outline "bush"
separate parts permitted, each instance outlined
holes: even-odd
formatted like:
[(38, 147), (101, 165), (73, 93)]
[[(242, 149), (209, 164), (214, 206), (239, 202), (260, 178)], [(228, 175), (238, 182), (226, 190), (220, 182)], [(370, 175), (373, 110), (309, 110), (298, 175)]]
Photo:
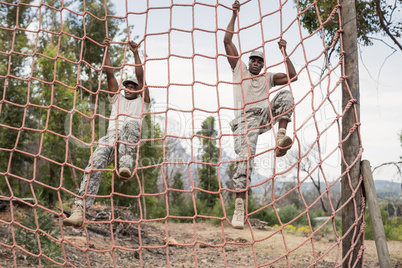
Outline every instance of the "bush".
[[(224, 216), (223, 211), (222, 205), (221, 204), (220, 199), (217, 199), (214, 206), (212, 210), (211, 216), (216, 217), (222, 217)], [(221, 224), (221, 220), (216, 219), (212, 219), (212, 223), (215, 225), (217, 225)]]
[[(278, 213), (283, 224), (287, 223), (297, 218), (296, 220), (292, 222), (292, 225), (299, 226), (307, 225), (309, 224), (308, 219), (306, 214), (302, 214), (305, 211), (297, 209), (295, 205), (291, 204), (292, 205), (287, 205), (279, 209)], [(310, 216), (310, 220), (312, 225), (314, 226), (315, 224), (315, 220), (314, 222), (313, 217)]]
[(385, 221), (385, 223), (384, 228), (387, 239), (395, 241), (402, 241), (402, 218), (400, 217), (396, 217), (394, 218), (390, 218)]
[[(297, 226), (301, 226), (310, 224), (306, 215), (307, 214), (303, 214), (304, 210), (297, 209), (295, 205), (291, 204), (280, 208), (277, 208), (277, 212), (282, 223), (285, 224), (293, 220), (297, 217), (299, 217), (298, 219), (292, 222), (292, 225)], [(268, 223), (269, 226), (274, 226), (279, 224), (279, 220), (277, 215), (272, 207), (268, 207), (251, 215), (251, 217), (259, 219)], [(249, 204), (249, 213), (258, 209), (251, 201)], [(311, 225), (314, 227), (316, 223), (313, 216), (309, 212)]]
[[(34, 230), (38, 229), (38, 232), (33, 232), (25, 228), (17, 226), (15, 228), (15, 242), (31, 253), (36, 255), (40, 253), (39, 248), (39, 243), (43, 254), (55, 261), (63, 262), (62, 257), (63, 255), (61, 245), (48, 236), (55, 238), (60, 236), (60, 229), (54, 226), (54, 222), (51, 215), (42, 210), (36, 209), (37, 214), (38, 225), (37, 226), (34, 213), (28, 213), (22, 218), (18, 219), (23, 226)], [(40, 259), (42, 266), (47, 267), (55, 264), (42, 256)], [(27, 259), (29, 260), (35, 265), (39, 265), (39, 259), (28, 254)], [(12, 244), (12, 237), (10, 241)]]
[[(195, 215), (194, 210), (193, 203), (191, 202), (184, 202), (180, 205), (177, 205), (169, 206), (169, 215), (174, 216), (188, 217), (192, 217)], [(183, 223), (193, 222), (193, 220), (192, 219), (178, 218), (172, 218), (170, 219), (174, 222), (178, 222)]]
[(301, 234), (306, 237), (308, 237), (311, 233), (310, 227), (306, 225), (302, 226), (296, 230), (296, 232)]
[[(166, 204), (164, 199), (159, 198), (152, 196), (145, 196), (146, 207), (147, 211), (147, 218), (151, 219), (162, 218), (166, 217), (167, 213), (166, 212)], [(143, 201), (142, 197), (141, 199), (141, 203)]]
[[(386, 207), (382, 207), (381, 210), (381, 215), (384, 228), (385, 235), (388, 240), (398, 241), (402, 241), (402, 218), (398, 217), (388, 218), (388, 215)], [(365, 233), (365, 239), (370, 240), (374, 240), (374, 236), (371, 219), (369, 209), (367, 209), (365, 213), (365, 220), (366, 224)]]

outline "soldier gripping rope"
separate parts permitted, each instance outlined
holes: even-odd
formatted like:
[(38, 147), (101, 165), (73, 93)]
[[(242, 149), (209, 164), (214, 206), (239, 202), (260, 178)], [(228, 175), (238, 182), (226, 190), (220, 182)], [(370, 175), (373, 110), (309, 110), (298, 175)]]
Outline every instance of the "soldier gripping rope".
[[(83, 207), (88, 208), (92, 206), (96, 195), (99, 189), (103, 172), (102, 170), (114, 160), (114, 154), (116, 148), (118, 151), (119, 176), (127, 179), (132, 177), (134, 157), (140, 136), (141, 115), (149, 109), (150, 98), (149, 91), (143, 78), (143, 70), (138, 52), (138, 44), (129, 40), (129, 48), (133, 52), (136, 66), (135, 67), (136, 78), (130, 80), (126, 80), (122, 83), (125, 87), (124, 96), (120, 93), (118, 84), (112, 69), (107, 67), (112, 65), (108, 50), (111, 41), (106, 37), (103, 42), (105, 46), (105, 67), (107, 78), (108, 89), (110, 93), (108, 97), (112, 107), (107, 134), (99, 140), (99, 144), (92, 156), (86, 168), (80, 184), (79, 195), (84, 198), (76, 198), (74, 205), (73, 203), (70, 217), (64, 220), (63, 224), (67, 226), (80, 227), (84, 221), (84, 211)], [(138, 93), (142, 88), (143, 90)]]
[[(286, 41), (282, 39), (278, 42), (279, 48), (283, 52), (286, 57), (286, 61), (287, 73), (272, 73), (266, 72), (259, 74), (264, 66), (264, 56), (262, 52), (258, 51), (254, 51), (250, 54), (248, 68), (244, 62), (240, 59), (238, 51), (232, 40), (233, 36), (235, 22), (240, 9), (240, 3), (236, 0), (233, 5), (233, 13), (224, 37), (224, 44), (228, 60), (233, 72), (235, 119), (230, 123), (234, 138), (234, 142), (235, 152), (242, 161), (236, 162), (235, 173), (233, 177), (234, 185), (236, 191), (242, 191), (236, 193), (235, 211), (232, 220), (232, 227), (240, 229), (244, 229), (244, 201), (247, 183), (252, 170), (252, 161), (243, 160), (255, 156), (258, 135), (263, 133), (271, 129), (273, 124), (278, 123), (277, 142), (275, 153), (277, 157), (284, 156), (292, 144), (292, 139), (286, 135), (287, 126), (291, 119), (293, 103), (293, 99), (290, 90), (283, 90), (278, 93), (269, 104), (268, 93), (272, 87), (289, 83), (297, 80), (297, 73), (286, 52)], [(271, 112), (274, 119), (271, 125)]]

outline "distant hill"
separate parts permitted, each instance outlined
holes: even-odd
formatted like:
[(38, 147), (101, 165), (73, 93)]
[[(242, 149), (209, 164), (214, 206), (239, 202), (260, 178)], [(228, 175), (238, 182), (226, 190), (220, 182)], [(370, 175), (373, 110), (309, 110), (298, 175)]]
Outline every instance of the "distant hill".
[[(396, 182), (384, 180), (375, 180), (375, 185), (378, 198), (393, 198), (402, 196), (401, 182)], [(304, 192), (315, 191), (315, 188), (313, 184), (310, 180), (306, 180), (305, 182), (301, 184), (301, 191)], [(283, 187), (287, 182), (283, 180), (275, 180), (275, 188), (279, 189)], [(253, 192), (257, 194), (262, 194), (262, 187), (253, 188)], [(324, 191), (327, 185), (321, 180), (321, 190)], [(341, 182), (337, 182), (333, 187), (338, 187), (339, 191), (341, 187)]]
[[(198, 169), (202, 166), (193, 162), (194, 161), (199, 161), (200, 156), (196, 148), (193, 148), (193, 156), (191, 156), (191, 151), (186, 144), (184, 144), (178, 139), (170, 137), (166, 137), (166, 144), (170, 144), (172, 153), (166, 155), (165, 161), (172, 163), (174, 163), (169, 165), (168, 169), (163, 171), (172, 179), (172, 175), (179, 171), (182, 175), (182, 179), (184, 183), (184, 189), (191, 189), (193, 183), (198, 187)], [(377, 195), (381, 198), (395, 197), (402, 196), (401, 182), (395, 182), (387, 180), (375, 180), (375, 184)], [(226, 188), (226, 182), (230, 180), (229, 176), (227, 174), (227, 169), (230, 163), (222, 163), (219, 167), (220, 178), (222, 182), (222, 186)], [(251, 175), (253, 186), (260, 183), (267, 179), (264, 175), (260, 174), (254, 169)], [(310, 180), (306, 180), (301, 186), (302, 192), (315, 191), (314, 185)], [(289, 180), (285, 180), (278, 178), (275, 181), (275, 188), (281, 189)], [(253, 187), (253, 192), (258, 195), (263, 193), (263, 188), (267, 186), (265, 183), (258, 187)], [(228, 155), (223, 149), (222, 152), (222, 160), (227, 161), (234, 160), (233, 157)], [(321, 180), (321, 190), (325, 190), (326, 184)], [(173, 120), (171, 124), (178, 125), (172, 129), (179, 128), (179, 124)], [(337, 182), (333, 187), (337, 187), (341, 188), (341, 183)], [(164, 121), (161, 121), (159, 125), (164, 126)], [(163, 185), (162, 177), (159, 183)], [(268, 181), (267, 183), (272, 183), (272, 181)]]
[(377, 196), (382, 198), (391, 197), (397, 197), (402, 195), (401, 182), (396, 182), (384, 180), (375, 180), (375, 184), (377, 195)]

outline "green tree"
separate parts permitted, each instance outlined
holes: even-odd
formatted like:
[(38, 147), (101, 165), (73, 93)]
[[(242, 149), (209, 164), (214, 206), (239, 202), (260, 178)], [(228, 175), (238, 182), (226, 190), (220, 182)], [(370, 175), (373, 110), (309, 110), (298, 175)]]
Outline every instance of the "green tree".
[[(402, 21), (400, 20), (402, 1), (396, 0), (390, 4), (388, 0), (356, 0), (356, 10), (358, 11), (357, 20), (357, 28), (358, 40), (367, 46), (372, 44), (372, 35), (379, 33), (384, 36), (389, 36), (396, 46), (402, 51), (402, 45), (398, 40), (402, 33)], [(301, 22), (303, 27), (307, 29), (309, 33), (313, 33), (321, 28), (321, 24), (324, 32), (322, 37), (330, 47), (339, 28), (339, 9), (337, 0), (321, 0), (316, 2), (309, 0), (294, 1), (299, 4), (299, 10), (301, 13)]]
[[(142, 189), (144, 194), (157, 193), (158, 191), (157, 182), (160, 175), (160, 165), (163, 161), (163, 144), (161, 139), (163, 136), (162, 131), (159, 125), (155, 120), (155, 117), (150, 115), (146, 115), (143, 120), (142, 127), (142, 131), (141, 135), (142, 139), (141, 145), (139, 151), (138, 167), (141, 168), (138, 172), (139, 179), (141, 180)], [(146, 196), (148, 195), (142, 197), (142, 205), (145, 218), (151, 218), (164, 217), (166, 214), (166, 209), (164, 195), (154, 196)]]
[[(108, 37), (112, 40), (120, 34), (119, 28), (123, 22), (109, 17), (115, 14), (114, 6), (109, 0), (105, 8), (105, 2), (100, 0), (88, 0), (84, 2), (78, 0), (73, 4), (78, 5), (77, 10), (80, 12), (86, 12), (84, 16), (77, 16), (71, 12), (67, 19), (67, 24), (69, 28), (69, 33), (79, 38), (83, 38), (83, 40), (78, 42), (77, 41), (71, 42), (75, 47), (76, 58), (81, 60), (80, 69), (81, 67), (80, 86), (80, 93), (83, 98), (88, 98), (91, 104), (96, 105), (93, 92), (97, 92), (99, 83), (99, 74), (96, 74), (95, 68), (101, 67), (103, 62), (104, 48), (99, 45), (103, 42), (104, 38)], [(123, 55), (123, 47), (118, 48), (114, 46), (110, 48), (110, 56), (115, 67), (122, 65)], [(108, 95), (104, 94), (98, 96), (101, 101), (105, 101)], [(108, 88), (103, 83), (101, 88)]]
[[(28, 46), (28, 37), (26, 32), (21, 30), (17, 30), (17, 28), (26, 28), (30, 23), (33, 15), (27, 5), (11, 5), (3, 2), (0, 6), (0, 81), (0, 95), (2, 96), (0, 100), (0, 157), (0, 173), (8, 173), (25, 177), (25, 173), (33, 168), (26, 163), (33, 163), (33, 158), (27, 155), (25, 148), (26, 142), (29, 137), (28, 132), (23, 129), (24, 125), (24, 115), (27, 110), (26, 106), (29, 102), (28, 95), (28, 82), (18, 78), (28, 79), (27, 71), (25, 67), (32, 58), (26, 54), (32, 52)], [(22, 198), (29, 190), (22, 181), (14, 176), (9, 176), (5, 177), (0, 175), (0, 195), (14, 195)], [(26, 4), (30, 4), (32, 0), (20, 1)]]
[[(227, 180), (225, 184), (227, 189), (234, 189), (234, 183), (232, 179), (235, 173), (235, 166), (236, 168), (235, 162), (231, 162), (228, 167), (226, 171), (226, 175), (227, 175), (229, 179)], [(228, 200), (230, 201), (234, 201), (235, 199), (235, 193), (228, 191), (226, 195)], [(251, 188), (250, 189), (251, 191)]]
[[(203, 153), (201, 159), (203, 163), (199, 171), (200, 188), (207, 191), (214, 192), (219, 191), (219, 185), (217, 175), (217, 170), (215, 165), (218, 161), (219, 157), (219, 150), (216, 144), (216, 140), (217, 132), (215, 129), (215, 118), (211, 116), (204, 120), (201, 126), (201, 130), (197, 132), (197, 134), (201, 140), (202, 151)], [(215, 203), (219, 196), (216, 194), (212, 194), (201, 191), (198, 194), (198, 199), (206, 205), (206, 207), (210, 209), (214, 207)]]
[[(184, 204), (184, 202), (183, 193), (178, 191), (171, 191), (170, 196), (171, 196), (171, 200), (169, 200), (169, 204), (172, 206), (179, 206)], [(180, 190), (183, 190), (184, 184), (182, 178), (182, 174), (179, 172), (174, 173), (173, 182), (172, 188)]]
[[(54, 0), (45, 0), (44, 2), (54, 8), (44, 7), (42, 15), (41, 27), (47, 30), (41, 33), (37, 46), (38, 53), (35, 58), (33, 76), (37, 82), (32, 85), (32, 97), (29, 101), (37, 107), (28, 114), (29, 123), (43, 129), (41, 148), (37, 148), (41, 156), (37, 163), (37, 172), (34, 188), (44, 199), (49, 206), (53, 206), (59, 194), (55, 188), (62, 186), (68, 189), (78, 188), (80, 182), (78, 174), (74, 166), (85, 168), (90, 156), (90, 146), (84, 146), (82, 142), (91, 143), (99, 138), (99, 123), (101, 119), (98, 104), (106, 103), (107, 93), (101, 94), (98, 88), (107, 88), (98, 77), (93, 79), (94, 67), (101, 67), (105, 49), (91, 40), (101, 43), (106, 35), (106, 22), (85, 14), (86, 23), (83, 28), (83, 16), (78, 16), (68, 13), (67, 19), (61, 25), (60, 12), (55, 8), (61, 8), (61, 2)], [(94, 1), (86, 1), (86, 10), (103, 18), (105, 11), (104, 2)], [(107, 21), (109, 38), (115, 38), (120, 21)], [(106, 13), (113, 16), (112, 5), (108, 3)], [(79, 5), (83, 9), (83, 3), (78, 1), (70, 3), (70, 5)], [(115, 60), (116, 65), (121, 65), (121, 60), (118, 56)], [(109, 113), (109, 109), (105, 109), (105, 115)], [(62, 34), (56, 34), (62, 30)], [(96, 94), (97, 98), (91, 98)], [(65, 165), (66, 161), (70, 165)], [(62, 196), (66, 192), (62, 191)]]

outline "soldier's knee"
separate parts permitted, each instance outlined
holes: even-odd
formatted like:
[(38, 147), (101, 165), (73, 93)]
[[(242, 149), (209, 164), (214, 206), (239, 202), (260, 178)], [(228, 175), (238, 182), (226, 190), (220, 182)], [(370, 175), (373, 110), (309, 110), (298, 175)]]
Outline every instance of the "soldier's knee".
[(139, 124), (138, 120), (130, 119), (126, 121), (124, 125), (124, 131), (126, 132), (130, 131), (131, 132), (139, 132), (140, 128), (140, 124)]
[(287, 103), (291, 106), (293, 106), (293, 97), (291, 92), (289, 91), (291, 90), (283, 90), (282, 93), (283, 94), (282, 99), (283, 99), (285, 103)]

